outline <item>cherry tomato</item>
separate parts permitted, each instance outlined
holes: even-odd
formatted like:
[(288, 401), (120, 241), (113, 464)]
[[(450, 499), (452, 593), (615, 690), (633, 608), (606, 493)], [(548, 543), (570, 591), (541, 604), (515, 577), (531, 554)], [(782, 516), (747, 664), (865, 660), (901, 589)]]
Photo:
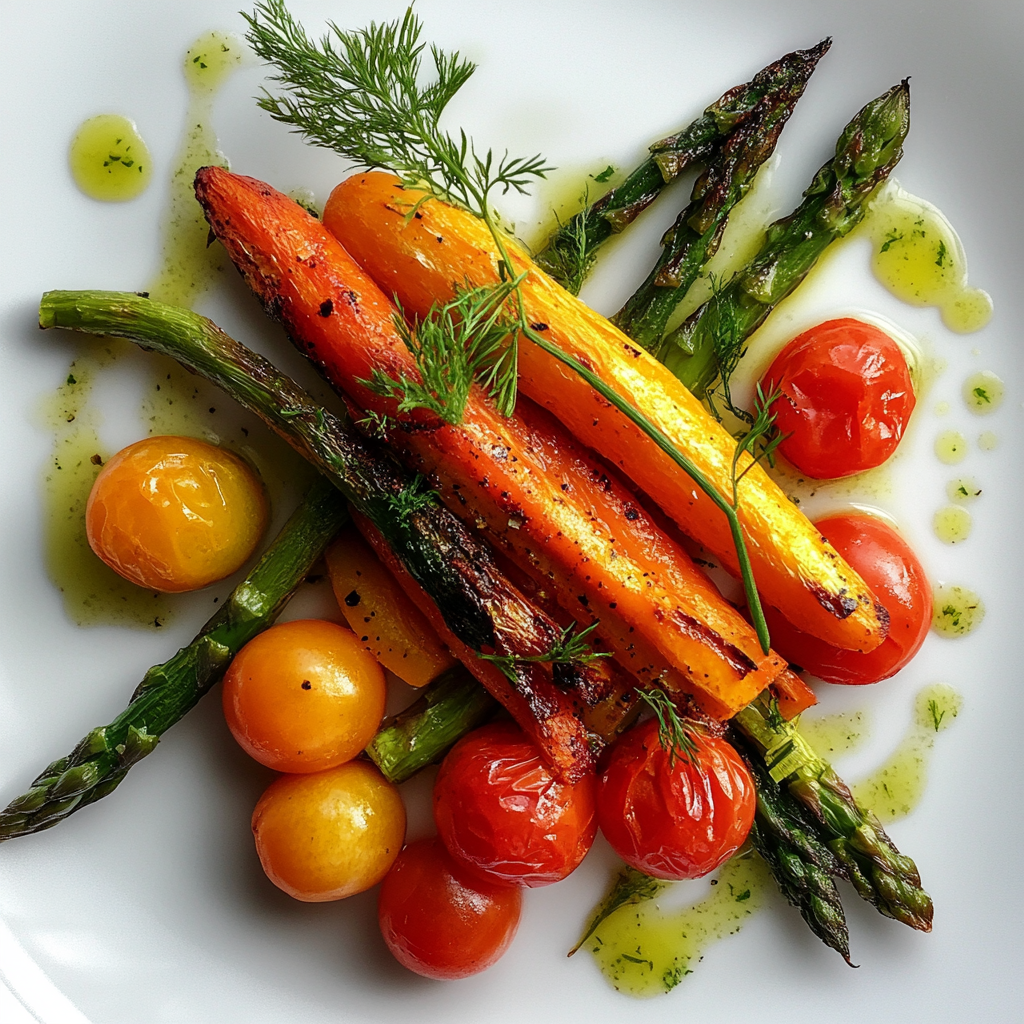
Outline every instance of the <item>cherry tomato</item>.
[(334, 901), (370, 889), (386, 875), (403, 845), (406, 821), (405, 810), (396, 788), (368, 761), (356, 760), (319, 773), (280, 776), (264, 793), (255, 807), (252, 824), (257, 851), (266, 875), (276, 886), (297, 899), (308, 902)]
[(748, 768), (733, 748), (722, 739), (691, 733), (696, 749), (691, 759), (678, 754), (673, 760), (661, 744), (657, 719), (651, 719), (629, 730), (615, 743), (599, 783), (598, 812), (601, 831), (625, 863), (653, 877), (671, 880), (700, 877), (715, 869), (733, 854), (745, 840), (755, 816), (756, 791)]
[(382, 669), (351, 630), (325, 620), (299, 620), (273, 626), (246, 644), (234, 659), (225, 675), (222, 697), (225, 719), (236, 740), (255, 760), (278, 771), (295, 773), (320, 771), (347, 762), (365, 748), (381, 723), (385, 704), (385, 681)]
[(532, 887), (547, 885), (564, 878), (577, 867), (592, 845), (596, 830), (595, 810), (596, 778), (590, 774), (572, 786), (555, 780), (545, 766), (537, 749), (513, 723), (498, 723), (480, 728), (462, 739), (448, 754), (439, 771), (434, 790), (434, 811), (439, 835), (453, 858), (485, 877)]
[(899, 443), (917, 401), (905, 357), (896, 342), (880, 328), (847, 317), (823, 323), (803, 333), (787, 345), (776, 358), (762, 380), (766, 396), (780, 386), (782, 394), (773, 406), (779, 431), (790, 435), (780, 444), (780, 452), (802, 472), (816, 479), (831, 479), (855, 474), (882, 464), (892, 455)]
[(182, 592), (202, 588), (237, 571), (252, 554), (265, 528), (269, 512), (263, 488), (250, 467), (236, 455), (195, 438), (158, 436), (129, 445), (106, 463), (93, 484), (86, 508), (86, 534), (92, 550), (112, 569), (132, 582), (155, 591)]
[(444, 980), (466, 977), (492, 966), (505, 952), (517, 932), (521, 911), (522, 889), (502, 883), (484, 880), (468, 872), (453, 859), (437, 836), (407, 845), (384, 880), (379, 894), (378, 915), (381, 931), (388, 948), (402, 965), (422, 976)]
[(788, 660), (827, 682), (847, 684), (869, 684), (890, 677), (909, 662), (924, 641), (932, 620), (932, 592), (923, 568), (906, 541), (880, 518), (861, 513), (828, 516), (814, 523), (821, 533), (864, 580), (889, 615), (889, 627), (886, 639), (872, 651), (864, 653), (838, 649), (800, 631), (773, 608), (764, 606), (773, 648)]

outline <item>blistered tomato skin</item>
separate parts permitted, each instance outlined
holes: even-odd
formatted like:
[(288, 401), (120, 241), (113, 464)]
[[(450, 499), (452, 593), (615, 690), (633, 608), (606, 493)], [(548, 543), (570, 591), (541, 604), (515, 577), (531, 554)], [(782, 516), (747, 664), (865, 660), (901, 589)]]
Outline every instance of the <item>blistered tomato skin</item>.
[(355, 760), (320, 773), (280, 776), (263, 794), (254, 810), (252, 826), (258, 855), (267, 877), (279, 888), (300, 901), (321, 902), (341, 899), (369, 889), (383, 879), (403, 846), (406, 822), (405, 809), (397, 790), (367, 761)]
[(455, 862), (437, 837), (409, 844), (401, 853), (382, 884), (378, 902), (378, 917), (382, 936), (393, 955), (406, 968), (430, 979), (451, 980), (474, 975), (493, 965), (510, 946), (519, 925), (522, 902), (522, 889), (475, 877)]
[(820, 324), (791, 341), (776, 358), (761, 381), (766, 396), (779, 387), (782, 393), (773, 406), (779, 431), (787, 436), (778, 449), (800, 471), (816, 479), (833, 479), (858, 473), (881, 465), (895, 452), (917, 401), (904, 354), (894, 340), (877, 327), (848, 317)]
[(743, 760), (726, 741), (692, 733), (697, 748), (695, 763), (678, 755), (673, 762), (660, 743), (657, 720), (646, 721), (623, 735), (614, 745), (599, 784), (598, 811), (601, 831), (618, 854), (629, 865), (656, 878), (674, 880), (700, 877), (717, 868), (743, 844), (753, 821), (756, 802), (755, 784)]
[(773, 608), (764, 606), (773, 647), (788, 660), (825, 681), (853, 685), (871, 684), (892, 676), (912, 659), (924, 641), (932, 621), (932, 589), (921, 563), (905, 540), (882, 519), (862, 513), (851, 513), (826, 517), (815, 522), (815, 526), (864, 580), (889, 616), (888, 635), (881, 645), (866, 653), (838, 649), (800, 631)]
[(295, 773), (320, 771), (344, 763), (359, 754), (371, 740), (382, 719), (386, 699), (384, 672), (351, 630), (325, 620), (298, 620), (271, 627), (248, 643), (233, 660), (225, 676), (222, 697), (225, 719), (236, 741), (257, 761), (278, 771)]
[(589, 774), (572, 786), (555, 780), (545, 766), (536, 747), (511, 723), (495, 723), (468, 734), (451, 750), (442, 764), (434, 788), (434, 810), (438, 833), (452, 857), (483, 877), (535, 888), (559, 881), (575, 870), (591, 847), (596, 831), (596, 778)]
[(161, 436), (142, 440), (125, 448), (106, 463), (92, 487), (86, 509), (86, 532), (91, 549), (111, 568), (129, 581), (151, 590), (174, 593), (199, 589), (233, 574), (251, 556), (267, 525), (268, 511), (264, 490), (250, 467), (234, 454), (194, 438)]

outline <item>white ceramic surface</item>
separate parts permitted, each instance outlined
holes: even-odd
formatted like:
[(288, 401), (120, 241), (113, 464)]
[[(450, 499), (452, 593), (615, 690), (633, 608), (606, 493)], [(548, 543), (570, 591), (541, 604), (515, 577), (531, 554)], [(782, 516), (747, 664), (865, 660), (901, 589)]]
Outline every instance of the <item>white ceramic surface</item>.
[[(913, 77), (913, 128), (898, 178), (945, 210), (965, 241), (974, 283), (992, 292), (997, 312), (987, 330), (966, 338), (945, 332), (935, 311), (902, 307), (869, 278), (866, 246), (851, 245), (814, 280), (793, 319), (858, 306), (889, 316), (949, 362), (920, 411), (895, 470), (892, 495), (866, 497), (898, 517), (934, 577), (975, 585), (989, 607), (984, 626), (967, 641), (931, 639), (904, 674), (869, 691), (831, 688), (822, 701), (828, 709), (871, 707), (877, 723), (871, 744), (839, 766), (852, 779), (883, 759), (909, 722), (912, 696), (922, 684), (947, 680), (965, 693), (965, 709), (954, 729), (940, 737), (924, 802), (891, 834), (916, 859), (937, 906), (933, 935), (914, 934), (848, 899), (855, 972), (813, 940), (795, 913), (776, 900), (737, 936), (712, 947), (696, 972), (667, 997), (636, 1003), (610, 990), (587, 955), (563, 957), (606, 880), (611, 858), (600, 846), (570, 881), (529, 894), (521, 932), (508, 957), (484, 975), (454, 985), (430, 983), (406, 974), (386, 956), (376, 930), (372, 894), (326, 907), (296, 904), (265, 883), (251, 848), (247, 817), (267, 777), (234, 748), (211, 698), (173, 730), (116, 794), (49, 832), (0, 846), (0, 976), (20, 999), (0, 1003), (0, 1013), (57, 1024), (416, 1021), (730, 1021), (784, 1018), (792, 1024), (830, 1020), (1011, 1021), (1022, 1003), (1022, 687), (1016, 595), (1022, 567), (1020, 533), (1024, 203), (1021, 199), (1024, 7), (1002, 1), (924, 3), (913, 0), (774, 0), (474, 3), (469, 0), (419, 0), (429, 37), (478, 59), (481, 69), (452, 114), (484, 143), (545, 156), (574, 173), (632, 164), (651, 141), (782, 52), (831, 34), (836, 38), (782, 140), (769, 198), (786, 211), (860, 104), (907, 74)], [(118, 710), (146, 667), (185, 642), (208, 612), (197, 599), (163, 633), (77, 628), (68, 621), (43, 567), (39, 483), (51, 442), (35, 411), (66, 375), (70, 344), (32, 327), (39, 293), (53, 287), (139, 288), (157, 265), (157, 228), (186, 104), (179, 63), (191, 40), (210, 27), (241, 31), (237, 0), (1, 2), (2, 52), (0, 427), (4, 454), (0, 509), (0, 802), (17, 795), (41, 767)], [(254, 107), (261, 71), (253, 65), (234, 75), (215, 106), (215, 126), (234, 168), (286, 188), (310, 186), (321, 201), (344, 170), (340, 159), (307, 149)], [(64, 157), (73, 129), (87, 116), (112, 110), (135, 118), (157, 164), (154, 184), (142, 199), (119, 206), (93, 203), (73, 188)], [(928, 527), (951, 472), (930, 454), (939, 427), (962, 428), (973, 441), (965, 469), (983, 484), (971, 540), (952, 549), (939, 544)], [(600, 268), (584, 297), (611, 312), (642, 275), (672, 210), (663, 203)], [(228, 328), (294, 365), (237, 281), (227, 280), (200, 305)], [(400, 13), (400, 0), (294, 0), (294, 11), (313, 27), (330, 17), (350, 26)], [(984, 424), (963, 409), (958, 388), (970, 369), (993, 369), (1008, 382), (1005, 406)], [(104, 441), (125, 444), (136, 429), (111, 390)], [(538, 218), (541, 202), (507, 207), (523, 226)], [(973, 442), (983, 428), (998, 433), (998, 450), (982, 453)]]

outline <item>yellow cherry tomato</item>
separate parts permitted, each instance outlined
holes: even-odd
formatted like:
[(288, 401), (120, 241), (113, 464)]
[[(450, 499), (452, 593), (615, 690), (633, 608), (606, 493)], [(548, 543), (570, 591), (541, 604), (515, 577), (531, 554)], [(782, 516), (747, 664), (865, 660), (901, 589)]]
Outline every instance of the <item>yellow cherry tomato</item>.
[(315, 774), (281, 776), (264, 792), (253, 813), (252, 826), (259, 858), (269, 879), (289, 895), (309, 903), (341, 899), (369, 889), (383, 878), (398, 855), (404, 841), (406, 821), (405, 810), (397, 789), (368, 761), (358, 760)]
[(325, 620), (299, 620), (273, 626), (249, 642), (234, 659), (225, 676), (222, 696), (226, 721), (237, 741), (252, 757), (275, 770), (294, 773), (315, 772), (340, 765), (356, 756), (370, 742), (383, 717), (386, 696), (383, 670), (349, 629)]
[(195, 438), (159, 436), (133, 443), (109, 460), (95, 480), (86, 508), (87, 536), (92, 550), (112, 569), (135, 584), (161, 592), (183, 592), (202, 588), (237, 571), (252, 554), (267, 524), (268, 512), (264, 490), (250, 467), (236, 455)]

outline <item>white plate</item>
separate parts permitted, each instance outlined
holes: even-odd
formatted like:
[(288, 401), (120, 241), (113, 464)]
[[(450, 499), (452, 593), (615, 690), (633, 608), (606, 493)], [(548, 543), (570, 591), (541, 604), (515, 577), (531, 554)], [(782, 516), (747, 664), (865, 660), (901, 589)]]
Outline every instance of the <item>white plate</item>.
[[(833, 688), (824, 699), (830, 708), (871, 706), (877, 723), (873, 744), (840, 767), (852, 778), (883, 758), (909, 721), (912, 694), (923, 684), (947, 680), (964, 692), (966, 710), (937, 746), (929, 789), (918, 810), (891, 833), (916, 859), (937, 906), (933, 935), (915, 934), (848, 900), (856, 972), (818, 944), (781, 900), (752, 920), (739, 936), (712, 947), (700, 968), (669, 996), (640, 1004), (611, 991), (588, 956), (563, 957), (605, 881), (611, 858), (601, 849), (565, 884), (529, 894), (522, 930), (508, 957), (483, 976), (447, 986), (416, 979), (391, 963), (377, 935), (372, 894), (327, 907), (296, 904), (265, 883), (251, 848), (247, 817), (267, 775), (248, 764), (226, 735), (216, 699), (205, 700), (132, 774), (119, 792), (49, 832), (0, 846), (0, 968), (9, 986), (40, 1021), (142, 1022), (516, 1021), (833, 1019), (1011, 1020), (1022, 1000), (1022, 692), (1019, 611), (1024, 302), (1021, 200), (1024, 8), (997, 0), (973, 4), (806, 0), (473, 3), (469, 0), (419, 0), (429, 37), (463, 50), (483, 65), (454, 113), (482, 142), (547, 157), (575, 171), (630, 165), (649, 143), (777, 55), (831, 33), (836, 39), (781, 140), (772, 196), (786, 211), (859, 105), (909, 73), (913, 82), (913, 128), (898, 178), (943, 209), (963, 236), (974, 283), (991, 291), (997, 310), (989, 328), (969, 338), (946, 333), (934, 311), (904, 308), (873, 283), (855, 246), (816, 280), (809, 302), (873, 308), (925, 339), (949, 364), (921, 407), (889, 497), (872, 499), (896, 515), (934, 576), (973, 584), (989, 606), (984, 626), (967, 641), (931, 639), (906, 673), (870, 691)], [(70, 344), (32, 327), (39, 293), (53, 287), (139, 288), (157, 265), (157, 226), (186, 104), (179, 63), (190, 41), (210, 27), (242, 31), (237, 1), (4, 3), (2, 7), (3, 187), (0, 425), (4, 448), (0, 549), (0, 802), (17, 795), (42, 766), (119, 709), (146, 667), (186, 641), (207, 613), (198, 601), (160, 634), (112, 628), (81, 630), (70, 624), (43, 569), (40, 486), (51, 442), (35, 411), (66, 375)], [(253, 66), (235, 75), (216, 103), (215, 126), (234, 167), (286, 189), (308, 185), (322, 201), (344, 168), (332, 155), (306, 149), (253, 106), (261, 71)], [(66, 168), (67, 141), (83, 118), (111, 110), (132, 116), (152, 148), (157, 178), (145, 197), (122, 206), (94, 203), (75, 191)], [(939, 426), (997, 433), (1001, 445), (990, 454), (973, 447), (964, 466), (984, 487), (970, 541), (952, 550), (938, 543), (928, 527), (950, 473), (930, 453)], [(664, 206), (603, 267), (586, 294), (604, 312), (614, 309), (653, 258)], [(229, 280), (202, 303), (228, 328), (273, 350), (279, 335), (263, 327), (241, 287)], [(963, 409), (958, 388), (971, 368), (994, 370), (1008, 382), (1005, 406), (984, 424)], [(330, 16), (349, 26), (400, 14), (402, 4), (295, 0), (294, 11), (313, 28)], [(132, 436), (113, 393), (103, 440), (123, 444)], [(512, 212), (526, 224), (539, 208), (520, 204)]]

